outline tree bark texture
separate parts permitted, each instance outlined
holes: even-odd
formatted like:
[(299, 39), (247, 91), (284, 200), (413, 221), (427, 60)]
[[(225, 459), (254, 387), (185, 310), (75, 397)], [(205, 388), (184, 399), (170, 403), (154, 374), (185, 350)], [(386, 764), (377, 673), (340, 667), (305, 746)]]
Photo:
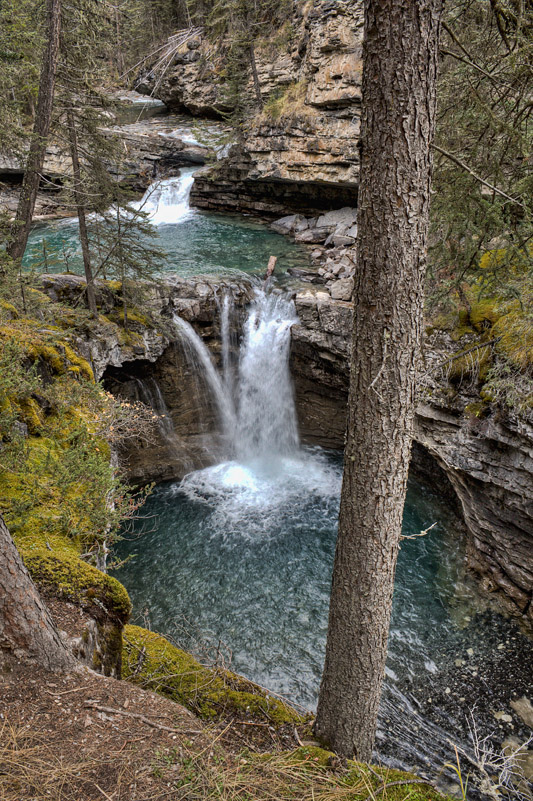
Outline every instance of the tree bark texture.
[(351, 360), (348, 423), (338, 536), (333, 574), (326, 656), (314, 733), (340, 754), (366, 761), (371, 758), (386, 658), (395, 569), (402, 521), (413, 429), (416, 372), (421, 334), (431, 171), (430, 145), (435, 124), (437, 55), (442, 0), (365, 0), (365, 23), (358, 234), (358, 261), (354, 294), (354, 323)]
[(85, 206), (81, 186), (81, 173), (76, 129), (73, 111), (70, 107), (67, 113), (67, 120), (71, 158), (73, 170), (73, 194), (78, 216), (80, 239), (87, 289), (86, 288), (88, 307), (92, 314), (97, 315), (97, 308), (95, 295), (94, 280), (91, 267), (89, 243), (86, 219)]
[(48, 25), (48, 37), (41, 68), (37, 107), (33, 131), (19, 200), (13, 230), (13, 238), (8, 247), (8, 253), (15, 260), (21, 260), (24, 254), (32, 222), (38, 188), (45, 156), (52, 115), (55, 83), (59, 49), (61, 22), (61, 0), (46, 0), (46, 10)]
[(255, 50), (253, 41), (251, 41), (249, 47), (250, 62), (254, 86), (255, 93), (257, 102), (260, 108), (263, 108), (263, 102), (262, 98), (261, 89), (257, 68), (255, 56)]
[(0, 651), (8, 652), (20, 660), (35, 660), (46, 669), (56, 671), (66, 671), (74, 667), (75, 663), (74, 657), (69, 653), (60, 638), (56, 628), (17, 550), (1, 515), (0, 516)]

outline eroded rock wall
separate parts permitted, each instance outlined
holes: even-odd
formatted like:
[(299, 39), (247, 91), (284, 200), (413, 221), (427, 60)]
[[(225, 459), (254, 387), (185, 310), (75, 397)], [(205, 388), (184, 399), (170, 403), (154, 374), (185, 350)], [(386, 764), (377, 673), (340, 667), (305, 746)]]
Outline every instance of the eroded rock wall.
[[(481, 421), (467, 413), (471, 398), (434, 387), (419, 402), (416, 415), (415, 439), (443, 470), (455, 492), (467, 527), (467, 558), (469, 566), (480, 575), (487, 590), (500, 593), (512, 609), (533, 624), (532, 594), (533, 590), (533, 426), (524, 421), (496, 412)], [(352, 320), (351, 304), (334, 300), (325, 292), (305, 292), (297, 296), (296, 303), (300, 324), (293, 327), (291, 360), (302, 438), (329, 447), (343, 447), (349, 380), (349, 348)], [(432, 360), (438, 359), (438, 353), (432, 352)]]
[[(355, 204), (359, 171), (358, 145), (361, 93), (363, 18), (363, 2), (346, 0), (314, 0), (309, 3), (295, 3), (289, 35), (256, 42), (255, 57), (263, 108), (247, 120), (241, 144), (227, 152), (222, 160), (197, 178), (191, 196), (192, 203), (202, 208), (247, 211), (273, 216), (292, 210), (307, 213)], [(146, 74), (136, 86), (140, 91), (153, 92), (172, 109), (199, 115), (218, 115), (227, 110), (223, 81), (226, 53), (224, 42), (212, 43), (200, 31), (174, 52), (173, 60), (160, 81), (153, 73)], [(245, 92), (254, 105), (254, 87), (250, 76)]]

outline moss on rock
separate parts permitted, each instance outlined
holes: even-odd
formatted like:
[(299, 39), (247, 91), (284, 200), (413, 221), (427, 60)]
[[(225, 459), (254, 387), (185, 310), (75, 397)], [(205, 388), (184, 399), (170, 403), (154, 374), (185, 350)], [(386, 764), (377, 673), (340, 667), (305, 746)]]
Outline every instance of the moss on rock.
[(244, 678), (224, 669), (208, 668), (202, 665), (190, 654), (174, 646), (160, 635), (137, 626), (127, 625), (124, 631), (123, 677), (135, 683), (158, 692), (180, 703), (204, 719), (214, 719), (232, 716), (257, 719), (276, 725), (303, 723), (303, 718), (297, 711)]

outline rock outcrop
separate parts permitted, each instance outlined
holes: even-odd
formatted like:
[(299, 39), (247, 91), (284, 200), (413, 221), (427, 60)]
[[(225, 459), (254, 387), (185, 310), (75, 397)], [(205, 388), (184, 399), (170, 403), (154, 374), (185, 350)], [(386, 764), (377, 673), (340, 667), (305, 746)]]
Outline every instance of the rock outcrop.
[[(303, 6), (296, 4), (289, 35), (256, 43), (255, 58), (263, 109), (247, 122), (242, 144), (230, 149), (224, 160), (197, 177), (190, 200), (199, 207), (226, 210), (250, 211), (273, 217), (291, 210), (311, 213), (356, 203), (359, 167), (358, 138), (360, 117), (363, 17), (363, 3), (346, 0), (319, 2), (315, 1)], [(136, 87), (140, 91), (153, 92), (172, 109), (196, 114), (216, 116), (227, 110), (224, 87), (219, 75), (224, 72), (225, 56), (223, 43), (215, 47), (200, 31), (174, 50), (171, 62), (160, 80), (152, 71), (143, 76)], [(255, 96), (251, 75), (246, 92), (251, 99)]]
[[(483, 420), (468, 412), (472, 397), (435, 381), (426, 390), (422, 389), (416, 416), (416, 441), (443, 470), (458, 500), (467, 528), (467, 558), (469, 566), (479, 574), (487, 590), (499, 593), (513, 610), (519, 613), (533, 625), (532, 593), (533, 589), (533, 426), (524, 420), (495, 411)], [(297, 294), (296, 303), (300, 323), (292, 329), (292, 366), (301, 431), (304, 440), (330, 447), (343, 447), (349, 378), (349, 355), (352, 321), (352, 304), (334, 300), (326, 291), (308, 292)], [(431, 350), (427, 355), (430, 363), (449, 357), (449, 349), (440, 352), (430, 340)], [(415, 449), (415, 460), (421, 449)]]
[[(205, 141), (200, 142), (191, 134), (192, 122), (170, 116), (156, 116), (151, 118), (108, 126), (107, 132), (110, 138), (119, 138), (121, 148), (121, 160), (118, 165), (113, 161), (106, 166), (113, 180), (120, 182), (137, 191), (144, 191), (148, 185), (157, 179), (179, 174), (180, 168), (196, 165), (203, 165), (213, 152), (212, 144), (225, 130), (224, 125), (212, 123), (205, 128)], [(43, 173), (51, 182), (44, 185), (38, 196), (35, 216), (36, 220), (73, 214), (73, 207), (66, 208), (59, 195), (62, 181), (73, 173), (68, 147), (50, 143), (46, 152)], [(25, 162), (24, 157), (0, 154), (0, 181), (6, 182), (0, 188), (0, 207), (11, 213), (16, 211)]]
[[(159, 419), (150, 441), (127, 443), (120, 457), (131, 483), (141, 484), (182, 477), (185, 473), (211, 463), (217, 458), (218, 423), (212, 403), (173, 318), (178, 316), (190, 323), (212, 351), (215, 358), (220, 356), (220, 335), (217, 299), (230, 292), (237, 314), (250, 302), (252, 289), (249, 283), (224, 280), (183, 279), (168, 276), (164, 283), (144, 285), (143, 309), (149, 310), (147, 317), (136, 309), (132, 309), (129, 316), (129, 331), (124, 330), (119, 298), (111, 282), (97, 282), (97, 302), (102, 313), (75, 337), (72, 345), (91, 364), (96, 380), (102, 380), (107, 389), (129, 401), (140, 401), (153, 408)], [(42, 279), (43, 290), (54, 300), (76, 302), (86, 283), (81, 277), (70, 275), (45, 275)]]

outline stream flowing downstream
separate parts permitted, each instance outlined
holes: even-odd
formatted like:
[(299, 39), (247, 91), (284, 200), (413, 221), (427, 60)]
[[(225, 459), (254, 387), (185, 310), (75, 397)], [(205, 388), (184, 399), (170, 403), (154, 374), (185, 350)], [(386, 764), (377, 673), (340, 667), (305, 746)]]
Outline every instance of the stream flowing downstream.
[[(305, 249), (281, 235), (274, 232), (257, 220), (239, 215), (224, 215), (196, 210), (189, 206), (189, 197), (196, 168), (183, 168), (179, 177), (170, 178), (151, 185), (142, 199), (131, 204), (147, 213), (157, 235), (156, 243), (166, 254), (160, 273), (173, 272), (184, 277), (205, 274), (228, 275), (235, 274), (264, 275), (270, 255), (278, 257), (276, 272), (278, 279), (285, 280), (288, 268), (307, 268), (309, 264), (308, 254)], [(64, 272), (66, 261), (71, 272), (83, 274), (83, 266), (77, 218), (67, 218), (36, 226), (31, 232), (23, 263), (25, 267), (51, 272)]]

